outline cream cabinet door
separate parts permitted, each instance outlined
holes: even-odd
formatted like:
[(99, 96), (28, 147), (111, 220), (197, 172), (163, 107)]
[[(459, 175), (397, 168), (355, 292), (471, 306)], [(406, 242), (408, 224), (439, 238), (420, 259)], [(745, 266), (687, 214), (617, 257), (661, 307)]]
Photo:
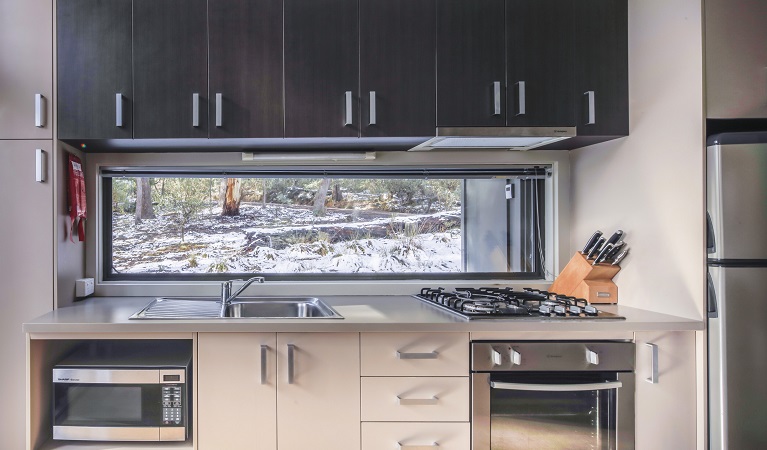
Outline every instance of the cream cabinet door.
[[(52, 139), (53, 77), (53, 0), (2, 0), (0, 7), (0, 139)], [(38, 102), (37, 94), (41, 96)]]
[(278, 440), (280, 450), (331, 449), (336, 450), (360, 450), (360, 380), (359, 333), (277, 333), (278, 368), (277, 373), (278, 397), (277, 407), (278, 425)]
[(198, 417), (198, 450), (277, 450), (276, 402), (277, 398), (276, 337), (275, 333), (198, 333), (198, 402), (196, 406)]
[[(696, 449), (696, 382), (695, 359), (695, 333), (690, 331), (677, 332), (636, 332), (636, 422), (635, 434), (636, 450), (679, 449)], [(657, 350), (657, 362), (653, 361), (653, 345)]]

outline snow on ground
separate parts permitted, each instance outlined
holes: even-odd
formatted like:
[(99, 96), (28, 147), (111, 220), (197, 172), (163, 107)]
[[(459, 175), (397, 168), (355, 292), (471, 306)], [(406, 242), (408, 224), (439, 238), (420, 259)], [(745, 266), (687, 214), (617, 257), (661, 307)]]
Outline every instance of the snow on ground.
[[(183, 243), (177, 215), (163, 215), (135, 224), (133, 215), (115, 213), (113, 220), (113, 267), (119, 273), (204, 273), (208, 272), (305, 273), (456, 272), (461, 272), (461, 235), (454, 219), (460, 215), (458, 210), (440, 213), (400, 215), (365, 211), (331, 210), (324, 217), (315, 217), (309, 208), (278, 205), (242, 204), (240, 217), (221, 217), (217, 207), (204, 210), (187, 224)], [(444, 226), (421, 230), (417, 224), (425, 219)], [(385, 237), (371, 236), (373, 228), (388, 230)], [(269, 245), (279, 240), (282, 245)], [(338, 235), (351, 236), (339, 240)]]

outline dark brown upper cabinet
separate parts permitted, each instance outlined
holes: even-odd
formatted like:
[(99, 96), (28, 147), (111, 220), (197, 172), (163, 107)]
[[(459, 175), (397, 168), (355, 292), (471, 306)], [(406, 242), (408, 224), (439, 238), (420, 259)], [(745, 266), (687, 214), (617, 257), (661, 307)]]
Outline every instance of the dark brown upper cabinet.
[(506, 0), (507, 52), (507, 98), (508, 112), (507, 125), (517, 127), (538, 127), (575, 126), (575, 96), (573, 96), (574, 30), (573, 0)]
[(436, 97), (435, 93), (436, 73), (435, 35), (436, 29), (436, 0), (360, 0), (360, 69), (362, 116), (362, 136), (368, 137), (407, 136), (433, 136), (436, 128)]
[(617, 137), (629, 135), (628, 74), (628, 17), (627, 2), (623, 0), (577, 0), (575, 11), (575, 47), (576, 51), (574, 77), (575, 83), (573, 95), (576, 99), (576, 123), (579, 136), (594, 136)]
[(134, 37), (133, 41), (134, 69), (134, 138), (208, 138), (208, 57), (207, 0), (133, 0), (133, 17)]
[(285, 96), (285, 137), (358, 137), (360, 133), (359, 88), (359, 57), (358, 0), (285, 0), (284, 14)]
[(209, 96), (210, 138), (241, 138), (282, 137), (284, 125), (283, 92), (283, 0), (208, 0), (209, 28), (209, 66), (210, 88)]
[(437, 125), (443, 127), (502, 126), (506, 124), (506, 94), (505, 5), (503, 0), (438, 0), (437, 8)]
[(58, 0), (57, 5), (57, 25), (58, 137), (62, 139), (129, 139), (133, 137), (132, 109), (133, 105), (131, 40), (132, 36), (132, 0)]

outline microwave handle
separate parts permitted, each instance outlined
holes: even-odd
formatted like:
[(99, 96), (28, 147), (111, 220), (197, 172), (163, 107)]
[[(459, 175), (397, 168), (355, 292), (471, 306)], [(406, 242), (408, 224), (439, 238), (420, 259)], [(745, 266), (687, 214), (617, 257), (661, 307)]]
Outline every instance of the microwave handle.
[(600, 383), (574, 384), (539, 384), (517, 383), (513, 383), (490, 381), (491, 388), (506, 390), (537, 391), (557, 392), (580, 391), (605, 390), (610, 389), (617, 389), (622, 387), (622, 381), (615, 381)]

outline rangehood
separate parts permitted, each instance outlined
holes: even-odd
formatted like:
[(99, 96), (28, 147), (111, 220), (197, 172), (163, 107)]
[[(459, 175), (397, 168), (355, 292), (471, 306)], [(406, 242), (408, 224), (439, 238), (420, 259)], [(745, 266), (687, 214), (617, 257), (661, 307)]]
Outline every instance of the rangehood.
[(490, 148), (522, 151), (544, 146), (576, 136), (576, 127), (437, 127), (437, 136), (425, 142), (410, 149), (409, 151), (423, 151), (451, 149), (484, 148)]

